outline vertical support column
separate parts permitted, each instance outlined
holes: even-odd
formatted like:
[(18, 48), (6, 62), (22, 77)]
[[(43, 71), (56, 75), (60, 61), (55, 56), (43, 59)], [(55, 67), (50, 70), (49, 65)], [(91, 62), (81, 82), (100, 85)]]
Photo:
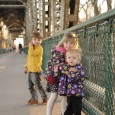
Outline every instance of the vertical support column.
[(64, 29), (71, 27), (77, 24), (78, 23), (78, 19), (79, 9), (80, 0), (65, 0), (65, 9), (64, 13), (65, 11), (64, 20)]
[(43, 7), (42, 12), (42, 26), (43, 32), (43, 36), (46, 37), (45, 32), (46, 32), (45, 25), (45, 20), (46, 22), (45, 17), (46, 17), (45, 14), (45, 0), (42, 0)]
[(1, 32), (2, 28), (2, 24), (1, 26), (2, 19), (0, 19), (0, 47), (2, 47), (2, 30)]
[(32, 26), (31, 24), (32, 28), (32, 33), (34, 30), (34, 18), (33, 11), (34, 13), (33, 8), (34, 6), (33, 1), (35, 0), (30, 0), (30, 6), (31, 18), (31, 22)]
[(56, 34), (55, 33), (63, 30), (63, 26), (64, 20), (63, 21), (64, 17), (64, 1), (62, 0), (52, 0), (51, 3), (51, 7), (52, 5), (51, 10), (52, 14), (51, 15), (52, 19), (51, 17), (52, 22), (51, 20), (52, 24), (51, 22), (52, 26), (52, 34)]
[(52, 11), (51, 16), (51, 27), (52, 25), (51, 30), (51, 34), (52, 36), (55, 32), (55, 6), (54, 5), (56, 0), (51, 0), (51, 13)]
[(65, 2), (65, 6), (64, 4), (65, 8), (64, 13), (65, 11), (64, 16), (64, 29), (68, 28), (68, 20), (69, 16), (68, 12), (69, 8), (69, 0), (64, 0)]
[(43, 13), (42, 11), (43, 17), (43, 36), (46, 37), (50, 36), (51, 34), (51, 0), (46, 0), (48, 1), (44, 0), (43, 1)]
[(104, 75), (105, 81), (105, 115), (114, 115), (113, 106), (113, 101), (114, 103), (113, 99), (114, 95), (113, 94), (114, 89), (113, 91), (113, 83), (114, 79), (113, 78), (114, 76), (112, 62), (112, 53), (113, 55), (112, 46), (112, 39), (111, 35), (112, 25), (112, 20), (110, 19), (105, 27), (104, 42), (104, 53), (103, 51), (104, 56), (104, 60), (105, 66), (104, 65), (105, 77)]
[(26, 4), (27, 8), (26, 6), (25, 15), (25, 27), (26, 25), (25, 29), (26, 27), (25, 31), (26, 30), (25, 34), (26, 34), (24, 41), (25, 46), (26, 45), (30, 42), (29, 41), (31, 38), (33, 31), (33, 25), (32, 16), (31, 3), (32, 5), (31, 0), (28, 0)]
[(42, 15), (43, 9), (43, 0), (38, 0), (36, 1), (37, 9), (37, 29), (43, 36), (43, 27), (42, 29), (43, 25), (43, 19), (42, 21), (43, 17), (43, 13)]
[(31, 3), (31, 7), (32, 17), (33, 27), (33, 31), (37, 31), (37, 3), (36, 5), (37, 1), (36, 0), (32, 0)]
[(64, 21), (65, 23), (64, 16), (65, 11), (64, 13), (65, 5), (65, 0), (61, 0), (60, 7), (61, 8), (60, 11), (60, 29), (58, 30), (62, 31), (64, 28)]
[(1, 47), (5, 46), (2, 44), (4, 44), (3, 31), (2, 31), (4, 23), (3, 20), (3, 18), (1, 18), (0, 21), (0, 47)]
[(37, 9), (38, 7), (37, 12), (37, 17), (38, 23), (37, 21), (38, 27), (37, 28), (44, 37), (47, 37), (51, 35), (51, 0), (37, 0)]

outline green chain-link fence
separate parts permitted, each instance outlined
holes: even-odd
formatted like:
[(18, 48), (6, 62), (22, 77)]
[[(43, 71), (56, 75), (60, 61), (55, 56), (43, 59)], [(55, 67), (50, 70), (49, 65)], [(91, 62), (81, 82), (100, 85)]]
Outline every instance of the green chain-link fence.
[[(51, 54), (50, 51), (58, 42), (62, 37), (63, 34), (67, 32), (73, 31), (73, 32), (77, 33), (79, 39), (79, 43), (82, 49), (82, 62), (84, 69), (85, 67), (86, 79), (84, 84), (85, 88), (85, 96), (83, 100), (83, 108), (86, 113), (90, 115), (115, 115), (115, 9), (101, 15), (94, 17), (94, 18), (87, 21), (71, 28), (63, 31), (64, 32), (57, 33), (57, 35), (50, 37), (43, 41), (42, 45), (44, 50), (43, 61), (43, 69), (45, 73), (45, 70), (46, 66), (48, 59), (49, 59)], [(27, 54), (27, 46), (25, 50)]]
[(10, 52), (10, 49), (2, 48), (0, 48), (0, 54)]
[(43, 41), (42, 45), (44, 50), (43, 61), (43, 69), (45, 72), (47, 61), (50, 57), (51, 53), (50, 54), (51, 47), (52, 49), (56, 43), (61, 39), (63, 34), (66, 32), (74, 31), (73, 32), (77, 33), (79, 39), (79, 43), (82, 49), (82, 55), (83, 53), (82, 59), (82, 63), (85, 69), (86, 77), (85, 84), (85, 92), (86, 96), (83, 100), (83, 107), (85, 111), (87, 114), (92, 115), (115, 115), (115, 9), (113, 9), (113, 10), (93, 18), (85, 22), (59, 33), (58, 34)]
[(28, 52), (28, 46), (27, 46), (23, 48), (24, 53), (27, 54)]

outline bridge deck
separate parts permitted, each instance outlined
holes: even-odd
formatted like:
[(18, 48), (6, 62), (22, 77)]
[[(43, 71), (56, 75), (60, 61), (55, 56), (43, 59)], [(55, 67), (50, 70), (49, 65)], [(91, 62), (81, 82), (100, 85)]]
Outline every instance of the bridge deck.
[[(13, 52), (11, 53), (1, 54), (0, 57), (0, 98), (1, 102), (0, 107), (0, 115), (39, 115), (45, 115), (46, 111), (46, 105), (29, 105), (28, 106), (27, 101), (30, 97), (29, 90), (28, 92), (27, 79), (27, 75), (25, 75), (23, 71), (24, 69), (23, 67), (26, 61), (26, 55), (22, 53), (21, 55), (17, 52)], [(59, 115), (61, 114), (60, 99), (62, 97), (58, 97), (53, 111), (53, 115)], [(46, 83), (46, 82), (42, 77), (42, 81), (44, 88)], [(39, 102), (41, 102), (41, 96), (39, 99)], [(49, 93), (48, 96), (49, 98)]]

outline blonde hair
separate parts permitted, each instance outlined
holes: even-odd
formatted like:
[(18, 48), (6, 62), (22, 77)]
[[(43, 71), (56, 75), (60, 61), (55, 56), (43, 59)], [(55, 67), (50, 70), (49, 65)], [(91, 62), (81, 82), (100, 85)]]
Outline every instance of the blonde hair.
[(68, 32), (70, 33), (65, 33), (63, 36), (62, 40), (59, 42), (57, 46), (59, 47), (63, 47), (63, 43), (66, 42), (72, 42), (74, 45), (75, 49), (79, 48), (79, 46), (78, 39), (76, 34), (72, 32)]
[(81, 59), (81, 50), (79, 49), (71, 49), (73, 50), (68, 50), (66, 53), (66, 58), (68, 54), (76, 54), (77, 58), (78, 57), (80, 63)]

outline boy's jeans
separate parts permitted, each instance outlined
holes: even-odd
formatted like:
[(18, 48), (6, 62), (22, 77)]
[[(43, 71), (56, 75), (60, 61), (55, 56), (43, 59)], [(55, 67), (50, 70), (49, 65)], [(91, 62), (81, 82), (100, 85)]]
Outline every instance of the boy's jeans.
[(28, 83), (31, 96), (32, 99), (38, 100), (37, 90), (39, 90), (40, 96), (41, 94), (42, 99), (47, 99), (47, 95), (45, 93), (43, 86), (42, 86), (40, 77), (41, 73), (35, 72), (29, 72), (28, 79)]

